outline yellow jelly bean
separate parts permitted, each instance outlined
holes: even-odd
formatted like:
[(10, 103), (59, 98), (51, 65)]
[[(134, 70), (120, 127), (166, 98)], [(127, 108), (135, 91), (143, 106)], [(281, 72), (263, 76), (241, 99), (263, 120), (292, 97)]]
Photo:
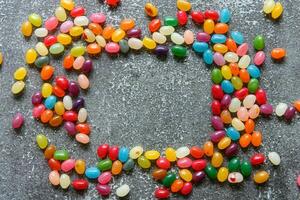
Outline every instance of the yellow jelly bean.
[(217, 168), (220, 167), (223, 163), (223, 157), (221, 153), (217, 152), (215, 152), (212, 157), (211, 162), (212, 166)]
[(176, 161), (177, 157), (176, 159), (176, 150), (170, 147), (165, 150), (166, 159), (171, 162), (172, 162)]
[(103, 48), (106, 46), (106, 41), (101, 35), (97, 35), (96, 38), (95, 38), (98, 45)]
[(147, 169), (151, 167), (151, 163), (148, 159), (143, 156), (141, 156), (137, 159), (139, 160), (137, 161), (139, 166), (144, 169)]
[(27, 64), (33, 64), (35, 62), (38, 55), (36, 51), (32, 48), (30, 49), (28, 49), (25, 56), (25, 60)]
[(3, 62), (3, 56), (1, 52), (0, 53), (0, 66)]
[(204, 32), (208, 34), (212, 34), (214, 31), (215, 24), (213, 20), (211, 19), (206, 19), (204, 22), (203, 28)]
[(21, 31), (24, 36), (28, 37), (32, 35), (33, 29), (32, 24), (28, 21), (27, 21), (23, 23), (21, 27)]
[(225, 182), (227, 179), (229, 172), (229, 171), (226, 167), (222, 167), (218, 170), (217, 177), (217, 178), (219, 182)]
[(42, 86), (41, 91), (43, 97), (46, 98), (52, 94), (53, 89), (52, 85), (48, 83), (44, 83)]
[(28, 16), (28, 21), (33, 25), (36, 27), (40, 27), (42, 24), (42, 20), (41, 16), (35, 13), (33, 13)]
[(64, 105), (62, 101), (57, 101), (59, 102), (56, 102), (54, 109), (56, 114), (59, 115), (63, 115), (65, 111)]
[(243, 82), (242, 81), (239, 77), (235, 76), (234, 75), (231, 79), (231, 82), (233, 86), (236, 90), (240, 90), (243, 86)]
[(25, 87), (25, 83), (22, 81), (18, 81), (16, 82), (12, 85), (11, 92), (16, 95), (22, 92)]
[(48, 55), (49, 52), (48, 49), (43, 42), (38, 42), (35, 47), (35, 49), (39, 55), (44, 56)]
[(17, 69), (14, 73), (14, 78), (17, 80), (24, 80), (25, 76), (26, 78), (27, 72), (27, 71), (25, 67), (21, 67)]
[(74, 0), (61, 0), (60, 2), (60, 6), (69, 11), (70, 11), (74, 8), (75, 4), (73, 1)]
[(155, 160), (159, 158), (160, 157), (160, 153), (158, 151), (154, 150), (149, 150), (151, 151), (146, 151), (144, 155), (148, 160)]
[(61, 33), (57, 35), (57, 41), (63, 45), (68, 45), (72, 43), (72, 39), (70, 35)]
[(177, 0), (177, 8), (182, 11), (189, 11), (191, 8), (191, 3), (185, 0)]
[(76, 46), (72, 48), (71, 51), (71, 55), (75, 57), (78, 57), (84, 55), (85, 51), (85, 47), (83, 46)]
[(144, 37), (143, 42), (144, 47), (150, 50), (155, 49), (156, 45), (156, 42), (152, 39), (148, 37)]
[(221, 139), (218, 143), (218, 147), (221, 151), (222, 150), (228, 147), (231, 143), (231, 139), (229, 137), (225, 137)]
[[(95, 41), (95, 34), (89, 29), (85, 29), (84, 32), (84, 38), (86, 42), (91, 43)], [(125, 32), (124, 33), (125, 35)]]
[(283, 7), (281, 3), (280, 2), (276, 2), (275, 6), (271, 14), (271, 15), (273, 19), (277, 19), (282, 15), (283, 11)]
[(186, 169), (183, 169), (179, 171), (179, 175), (181, 178), (182, 179), (187, 182), (190, 182), (192, 179), (192, 172), (191, 174), (190, 170)]
[(65, 9), (62, 7), (57, 7), (55, 11), (55, 17), (59, 20), (57, 21), (63, 22), (67, 19), (67, 15)]
[(36, 141), (38, 146), (39, 146), (40, 149), (44, 149), (46, 148), (48, 144), (48, 140), (46, 136), (42, 134), (38, 134), (36, 137)]
[(275, 6), (275, 1), (273, 0), (265, 0), (264, 2), (263, 11), (267, 14), (271, 13), (273, 10)]
[(78, 37), (82, 35), (84, 31), (83, 27), (79, 26), (73, 26), (70, 30), (69, 32), (71, 36), (76, 37)]
[(80, 159), (78, 159), (77, 161), (76, 159), (75, 165), (75, 169), (76, 173), (80, 175), (84, 174), (86, 168), (86, 164), (84, 160)]
[(231, 79), (232, 75), (232, 73), (230, 67), (228, 65), (224, 65), (225, 66), (222, 66), (221, 70), (222, 76), (225, 77), (223, 78), (228, 80)]
[(264, 182), (268, 181), (269, 177), (269, 173), (265, 171), (260, 171), (258, 172), (254, 175), (253, 179), (255, 183), (259, 184), (266, 183)]
[(124, 38), (126, 34), (124, 30), (120, 29), (115, 30), (112, 34), (112, 41), (114, 42), (118, 42)]
[(226, 53), (228, 51), (228, 47), (226, 45), (222, 44), (215, 44), (213, 47), (213, 49), (217, 52), (221, 53), (222, 54)]

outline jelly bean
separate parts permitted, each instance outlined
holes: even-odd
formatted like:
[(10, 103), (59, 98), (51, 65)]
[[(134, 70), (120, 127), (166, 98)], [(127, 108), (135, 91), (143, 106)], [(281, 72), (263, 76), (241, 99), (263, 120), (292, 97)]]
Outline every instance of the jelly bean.
[(222, 54), (225, 54), (228, 50), (227, 46), (226, 46), (222, 44), (215, 44), (213, 47), (214, 51)]
[(63, 121), (62, 117), (57, 115), (56, 115), (52, 117), (49, 122), (49, 125), (53, 127), (57, 127), (61, 125)]
[(219, 182), (225, 182), (227, 180), (229, 173), (228, 169), (226, 167), (222, 167), (218, 170), (217, 177), (217, 178)]
[(105, 172), (101, 174), (98, 178), (98, 182), (103, 185), (105, 185), (109, 183), (112, 178), (112, 176), (110, 172)]
[(36, 67), (41, 68), (44, 66), (49, 64), (50, 60), (48, 56), (42, 56), (38, 58), (37, 58), (34, 63)]
[(71, 27), (69, 31), (69, 34), (73, 37), (78, 37), (82, 35), (84, 31), (82, 27), (78, 26), (73, 26), (75, 27)]
[(90, 127), (89, 124), (85, 123), (83, 124), (77, 124), (76, 127), (76, 131), (80, 133), (88, 135), (89, 133), (90, 135), (91, 129)]
[(128, 30), (126, 33), (127, 37), (130, 38), (134, 37), (135, 38), (141, 38), (141, 36), (142, 32), (140, 28), (135, 28)]
[(273, 113), (273, 109), (272, 105), (268, 104), (264, 104), (260, 106), (260, 111), (262, 115), (267, 116), (271, 115)]
[(259, 172), (255, 173), (253, 178), (254, 182), (258, 184), (262, 184), (268, 181), (269, 177), (269, 173), (265, 171), (257, 171)]
[(84, 108), (80, 108), (79, 112), (78, 113), (78, 121), (82, 123), (86, 121), (87, 117), (87, 110)]
[(213, 116), (214, 115), (220, 115), (221, 111), (221, 105), (219, 101), (217, 100), (213, 100), (212, 104), (211, 102), (211, 108)]
[(164, 22), (164, 26), (169, 26), (176, 27), (178, 25), (178, 21), (175, 17), (165, 16), (163, 20)]
[(265, 160), (265, 156), (261, 153), (256, 153), (252, 155), (250, 159), (251, 164), (254, 166), (254, 165), (258, 165), (262, 164)]
[(203, 148), (204, 154), (209, 157), (213, 156), (214, 148), (213, 143), (210, 141), (208, 141), (204, 143)]
[(167, 174), (167, 171), (164, 169), (155, 169), (152, 173), (152, 175), (153, 179), (157, 180), (161, 180), (164, 179)]
[(89, 19), (85, 16), (77, 16), (79, 17), (75, 17), (74, 22), (75, 25), (78, 26), (82, 26), (80, 27), (84, 26), (88, 26), (89, 22)]
[(184, 42), (188, 45), (193, 44), (194, 40), (194, 35), (192, 31), (190, 30), (186, 30), (184, 33)]
[[(170, 147), (165, 150), (166, 159), (171, 162), (172, 162), (176, 161), (177, 157), (175, 156), (177, 156), (176, 151), (172, 148)], [(187, 153), (181, 153), (183, 154), (179, 157), (184, 156), (182, 157), (186, 157), (183, 155)], [(179, 150), (183, 152), (187, 151), (186, 152), (188, 151), (186, 150), (185, 148), (184, 151), (183, 150)]]
[(96, 167), (89, 167), (91, 168), (87, 168), (85, 171), (85, 176), (90, 179), (96, 179), (100, 176), (100, 172), (98, 168)]
[(214, 99), (222, 100), (221, 99), (223, 98), (224, 94), (220, 85), (212, 85), (211, 92), (212, 95)]
[(183, 158), (189, 155), (190, 153), (190, 149), (188, 147), (184, 146), (182, 147), (181, 147), (176, 150), (176, 157), (179, 158)]
[(120, 46), (116, 43), (112, 42), (108, 42), (110, 43), (107, 43), (105, 47), (105, 51), (111, 54), (117, 54), (120, 50)]
[(16, 113), (12, 120), (12, 128), (16, 129), (21, 128), (24, 122), (24, 118), (22, 114), (21, 113), (17, 113), (17, 115)]
[(50, 31), (55, 30), (58, 25), (59, 22), (57, 18), (53, 16), (54, 17), (51, 17), (46, 20), (44, 25), (46, 29)]
[(128, 195), (130, 191), (130, 189), (128, 185), (126, 184), (124, 184), (122, 185), (116, 189), (116, 195), (119, 197), (124, 197)]
[(159, 158), (160, 157), (160, 153), (159, 152), (154, 150), (149, 150), (151, 151), (146, 151), (144, 155), (146, 159), (147, 158), (149, 160), (155, 160)]
[(195, 23), (200, 24), (202, 24), (203, 23), (205, 19), (204, 14), (200, 11), (192, 11), (191, 14), (192, 19)]
[(37, 28), (34, 32), (35, 36), (39, 38), (43, 38), (47, 36), (48, 34), (48, 30), (45, 28)]
[(258, 89), (255, 94), (256, 98), (256, 101), (258, 104), (259, 105), (265, 104), (267, 102), (267, 98), (266, 93), (263, 89)]
[(289, 121), (290, 120), (292, 120), (296, 113), (296, 109), (292, 106), (289, 106), (284, 114), (285, 119)]
[(177, 161), (177, 166), (180, 168), (188, 168), (192, 166), (192, 160), (190, 158), (186, 157), (185, 157), (183, 158), (182, 158), (178, 160)]
[(248, 133), (243, 134), (240, 138), (239, 141), (241, 147), (244, 148), (248, 147), (251, 142), (252, 136)]
[(259, 86), (259, 81), (257, 79), (253, 78), (249, 81), (247, 88), (248, 87), (249, 92), (254, 93), (256, 92)]
[(183, 46), (177, 45), (176, 45), (172, 47), (171, 50), (174, 56), (180, 58), (186, 57), (187, 55), (187, 48)]
[(80, 133), (77, 133), (75, 138), (77, 142), (84, 144), (86, 144), (90, 142), (90, 139), (88, 135)]
[[(229, 127), (226, 131), (226, 135), (233, 141), (237, 141), (240, 137), (240, 134), (237, 129), (233, 127)], [(232, 125), (234, 124), (234, 120), (238, 118), (234, 118), (232, 121)]]
[(249, 177), (251, 175), (252, 169), (251, 163), (247, 160), (245, 160), (241, 162), (240, 169), (241, 172), (244, 177)]
[(233, 98), (231, 101), (231, 102), (228, 108), (230, 112), (234, 113), (237, 112), (241, 105), (241, 101), (237, 98)]
[(211, 19), (206, 19), (204, 22), (203, 27), (203, 31), (208, 34), (212, 34), (214, 32), (215, 24), (213, 20)]
[(217, 21), (219, 19), (219, 15), (218, 11), (212, 10), (206, 10), (204, 14), (205, 18), (208, 19), (213, 19), (211, 20)]
[(32, 48), (30, 50), (29, 48), (26, 52), (25, 59), (27, 64), (33, 64), (36, 60), (37, 56), (37, 52)]
[(187, 169), (183, 169), (179, 171), (179, 174), (180, 178), (187, 182), (190, 182), (192, 179), (192, 173)]
[(238, 63), (238, 66), (241, 68), (247, 68), (249, 65), (251, 61), (251, 59), (249, 55), (245, 55), (241, 57)]
[(112, 7), (116, 7), (118, 4), (120, 0), (106, 0), (105, 3)]
[(150, 17), (156, 17), (158, 14), (158, 10), (156, 6), (151, 3), (146, 3), (144, 9), (146, 14)]
[(157, 43), (160, 44), (164, 44), (167, 40), (167, 38), (162, 34), (158, 32), (154, 32), (152, 35), (152, 39)]
[(228, 168), (230, 172), (232, 172), (239, 171), (240, 167), (240, 161), (238, 157), (235, 157), (231, 158), (228, 164)]
[(247, 43), (244, 43), (240, 45), (237, 49), (237, 55), (239, 56), (243, 56), (247, 54), (248, 50), (248, 48), (249, 48)]
[(162, 26), (159, 30), (160, 33), (166, 36), (168, 36), (172, 34), (175, 30), (175, 28), (171, 26)]
[(38, 42), (35, 47), (35, 49), (39, 55), (44, 56), (48, 55), (49, 52), (47, 48), (44, 43), (40, 42)]
[(15, 80), (20, 80), (18, 81), (23, 80), (24, 80), (27, 74), (27, 71), (25, 67), (21, 67), (19, 68), (14, 72), (14, 76)]
[(260, 70), (254, 65), (249, 65), (247, 69), (248, 72), (251, 77), (252, 78), (256, 78), (256, 79), (260, 77), (261, 73), (260, 75)]
[(236, 41), (230, 38), (228, 38), (226, 42), (226, 46), (227, 46), (229, 51), (234, 52), (238, 51), (237, 50), (237, 46)]
[(130, 158), (132, 159), (136, 159), (142, 155), (144, 150), (143, 149), (141, 146), (137, 146), (135, 147), (134, 147), (130, 150), (129, 155)]
[[(40, 149), (45, 149), (48, 145), (48, 140), (46, 136), (42, 134), (38, 134), (36, 137), (36, 141)], [(56, 157), (55, 159), (57, 160)]]
[(216, 130), (222, 130), (224, 129), (224, 125), (220, 117), (218, 116), (212, 116), (211, 119), (211, 123), (212, 127)]
[(153, 32), (151, 33), (158, 31), (160, 29), (161, 25), (161, 21), (158, 19), (154, 19), (151, 21), (150, 22), (148, 25), (148, 29), (149, 27), (150, 32)]
[(243, 107), (240, 107), (238, 110), (237, 115), (238, 119), (244, 122), (246, 122), (249, 118), (249, 116), (247, 108)]
[(74, 9), (75, 3), (74, 4), (73, 0), (61, 0), (60, 2), (60, 6), (69, 11), (72, 11), (70, 10)]
[[(204, 51), (203, 56), (204, 62), (209, 65), (213, 63), (214, 59), (214, 57), (213, 52), (209, 49), (208, 49)], [(224, 61), (219, 61), (222, 62)]]
[(49, 35), (43, 39), (45, 40), (43, 41), (46, 46), (46, 47), (50, 47), (51, 46), (57, 42), (57, 37), (52, 35)]
[(192, 169), (196, 171), (203, 171), (201, 170), (205, 169), (207, 163), (206, 160), (202, 159), (198, 159), (200, 160), (194, 160), (192, 164)]
[(184, 182), (182, 180), (178, 179), (177, 179), (172, 183), (171, 187), (171, 191), (174, 193), (179, 192), (182, 188), (184, 184)]
[(188, 182), (185, 182), (180, 192), (181, 192), (182, 195), (189, 195), (192, 191), (193, 188), (192, 183)]
[(33, 13), (28, 16), (28, 21), (33, 25), (36, 27), (40, 27), (42, 24), (42, 20), (41, 16), (35, 13)]
[(44, 154), (45, 159), (51, 159), (53, 157), (54, 153), (56, 150), (56, 149), (55, 145), (51, 145), (53, 144), (50, 145), (45, 149)]
[(160, 157), (160, 158), (156, 160), (156, 164), (159, 168), (163, 169), (167, 169), (166, 170), (170, 168), (171, 164), (170, 161), (169, 161), (165, 158), (164, 157)]
[(212, 42), (216, 44), (219, 43), (225, 43), (226, 41), (226, 36), (221, 34), (214, 34), (213, 36), (212, 34), (211, 41)]
[(72, 81), (70, 81), (68, 87), (68, 91), (70, 96), (74, 97), (78, 96), (78, 95), (80, 91), (80, 89), (76, 82)]
[(225, 150), (225, 154), (227, 157), (231, 157), (237, 154), (238, 152), (238, 145), (236, 143), (232, 143), (231, 145), (230, 143), (230, 147), (229, 145)]
[(42, 104), (38, 104), (40, 105), (37, 105), (33, 108), (32, 113), (33, 117), (35, 118), (39, 118), (44, 111), (45, 110), (45, 106)]
[(73, 159), (67, 159), (69, 160), (64, 160), (66, 161), (62, 162), (61, 166), (61, 170), (64, 172), (68, 172), (72, 170), (75, 166), (75, 160)]
[[(217, 34), (226, 34), (227, 33), (229, 28), (227, 24), (223, 23), (217, 23), (215, 26), (214, 32)], [(225, 40), (226, 42), (226, 39)]]
[(204, 32), (198, 32), (196, 36), (197, 41), (202, 42), (208, 43), (210, 41), (211, 37), (210, 35)]
[(96, 187), (96, 189), (101, 196), (107, 196), (111, 193), (111, 189), (109, 185), (102, 185), (98, 184)]
[(281, 161), (281, 159), (278, 153), (276, 152), (269, 152), (268, 157), (268, 158), (273, 165), (279, 165)]
[(243, 84), (242, 80), (238, 77), (237, 76), (233, 76), (231, 79), (232, 86), (233, 86), (235, 90), (239, 90), (242, 89), (243, 85)]
[(212, 133), (210, 137), (212, 142), (217, 143), (223, 138), (224, 138), (226, 134), (225, 131), (221, 130), (220, 131), (216, 131)]
[(277, 19), (282, 15), (283, 11), (283, 7), (281, 3), (280, 2), (276, 2), (276, 3), (273, 10), (272, 11), (271, 16), (273, 19)]
[(286, 55), (286, 50), (282, 48), (275, 48), (273, 49), (272, 49), (271, 53), (271, 57), (276, 60), (283, 59)]
[(240, 45), (241, 44), (244, 42), (244, 38), (242, 34), (243, 33), (241, 33), (237, 31), (232, 31), (230, 34), (231, 38), (238, 44)]
[(53, 114), (52, 110), (46, 110), (42, 112), (41, 117), (41, 122), (46, 123), (47, 123), (52, 119), (53, 115)]
[(293, 105), (298, 112), (300, 112), (300, 100), (296, 100), (293, 104)]
[(78, 114), (76, 112), (72, 111), (66, 111), (63, 116), (64, 120), (67, 121), (76, 122), (78, 117)]
[(234, 88), (231, 82), (227, 80), (223, 80), (221, 84), (222, 89), (225, 93), (229, 94), (233, 93), (234, 89)]
[(110, 170), (112, 167), (112, 162), (111, 160), (107, 158), (108, 159), (101, 160), (97, 165), (97, 166), (102, 172), (105, 171)]
[[(92, 55), (96, 55), (100, 53), (101, 51), (101, 47), (96, 43), (91, 43), (93, 44), (89, 44), (86, 48), (87, 53)], [(105, 50), (107, 50), (106, 48)]]
[(227, 110), (223, 110), (220, 115), (222, 122), (226, 124), (231, 124), (232, 118), (230, 112)]
[(74, 189), (79, 191), (80, 190), (85, 190), (87, 189), (89, 184), (87, 180), (83, 179), (76, 179), (72, 181), (72, 185)]
[(218, 152), (214, 152), (211, 160), (211, 165), (216, 168), (219, 168), (223, 163), (223, 158), (222, 154)]
[(127, 40), (121, 40), (119, 41), (120, 51), (125, 54), (128, 53), (129, 49), (130, 50)]
[(182, 36), (179, 34), (175, 32), (171, 34), (171, 41), (175, 44), (180, 45), (184, 43), (184, 40), (183, 36)]
[(25, 21), (22, 25), (21, 27), (21, 31), (24, 36), (26, 37), (30, 37), (32, 34), (33, 29), (32, 25), (29, 21)]
[(59, 171), (61, 167), (61, 166), (60, 162), (54, 159), (55, 158), (51, 158), (48, 160), (48, 164), (51, 170), (55, 170)]
[(78, 77), (78, 83), (80, 87), (80, 88), (84, 89), (88, 89), (90, 84), (89, 80), (86, 75), (82, 74), (81, 73)]
[(245, 133), (249, 133), (249, 134), (253, 132), (255, 127), (255, 123), (252, 119), (248, 119), (245, 123)]
[(193, 50), (198, 53), (202, 53), (206, 51), (209, 48), (207, 43), (205, 42), (194, 42), (192, 46)]
[(289, 106), (285, 103), (279, 103), (276, 107), (275, 111), (276, 115), (280, 117), (284, 115), (288, 107)]
[(106, 16), (102, 13), (94, 13), (89, 16), (90, 21), (92, 21), (94, 23), (101, 24), (105, 23), (106, 19)]
[[(232, 124), (233, 128), (237, 130), (238, 131), (243, 131), (245, 128), (245, 126), (243, 122), (237, 118), (233, 118), (232, 120)], [(230, 130), (228, 129), (232, 130), (234, 129), (229, 128), (227, 129)]]
[(267, 14), (271, 13), (273, 10), (275, 6), (275, 1), (273, 0), (265, 0), (264, 2), (263, 11)]
[(203, 149), (197, 146), (194, 146), (190, 148), (190, 153), (192, 157), (198, 159), (203, 157), (204, 153)]
[(142, 41), (145, 48), (151, 50), (152, 50), (156, 48), (156, 42), (150, 38), (148, 37), (144, 37)]
[(264, 62), (266, 57), (264, 52), (262, 51), (260, 51), (256, 53), (253, 59), (254, 64), (258, 66), (262, 65)]
[(97, 152), (98, 157), (102, 159), (106, 157), (108, 153), (109, 149), (109, 145), (107, 144), (103, 144), (98, 147)]
[(102, 29), (101, 25), (100, 25), (96, 23), (91, 23), (88, 25), (88, 29), (95, 35), (93, 36), (97, 36), (102, 33), (103, 29)]
[(121, 173), (123, 165), (122, 164), (119, 160), (117, 160), (113, 162), (111, 172), (113, 175), (119, 175)]
[(231, 183), (241, 183), (243, 181), (243, 177), (241, 173), (237, 172), (233, 172), (229, 174), (228, 177), (228, 182)]
[(57, 170), (54, 170), (50, 172), (48, 177), (51, 184), (55, 186), (58, 186), (60, 182), (60, 175)]
[(176, 17), (177, 15), (178, 24), (182, 26), (186, 25), (188, 21), (188, 16), (186, 12), (184, 11), (178, 11)]
[(131, 49), (138, 50), (142, 48), (143, 46), (143, 42), (139, 39), (135, 38), (131, 38), (128, 40), (128, 44)]
[[(129, 156), (129, 149), (125, 147), (121, 147), (123, 148), (120, 148), (119, 152), (118, 157), (119, 160), (124, 163), (125, 162), (128, 160)], [(102, 157), (105, 157), (107, 155), (105, 153), (105, 156), (102, 152), (103, 156)], [(107, 147), (102, 147), (105, 148)], [(103, 149), (102, 151), (104, 151)]]
[(166, 187), (170, 187), (175, 180), (176, 180), (176, 176), (175, 173), (171, 172), (169, 172), (162, 181), (162, 184)]
[(177, 8), (182, 11), (189, 11), (191, 8), (191, 3), (185, 0), (177, 0)]
[(69, 153), (65, 150), (56, 150), (54, 154), (54, 159), (57, 160), (64, 161), (62, 160), (67, 160), (69, 157)]
[(85, 161), (81, 159), (79, 159), (75, 161), (75, 170), (77, 174), (81, 175), (85, 173), (86, 165)]
[(127, 31), (133, 28), (134, 28), (135, 24), (135, 21), (132, 19), (123, 19), (120, 23), (120, 28), (125, 31)]
[[(63, 33), (68, 33), (68, 32), (72, 30), (72, 35), (71, 32), (70, 33), (71, 36), (76, 36), (77, 34), (77, 36), (82, 34), (83, 28), (81, 27), (73, 27), (74, 25), (72, 21), (66, 21), (62, 23), (60, 27), (60, 32)], [(81, 34), (78, 33), (80, 32)]]
[(144, 156), (140, 156), (137, 161), (139, 166), (144, 169), (149, 169), (151, 166), (151, 162)]
[(155, 193), (154, 191), (154, 196), (158, 199), (165, 199), (169, 198), (170, 194), (169, 190), (165, 188), (161, 187), (162, 188), (156, 188)]
[(255, 49), (259, 51), (259, 50), (263, 50), (265, 46), (265, 40), (263, 36), (261, 35), (257, 35), (254, 39), (253, 41), (253, 45)]
[(209, 179), (214, 180), (217, 178), (217, 172), (218, 174), (216, 167), (215, 169), (212, 165), (208, 164), (205, 169), (205, 172)]
[(60, 183), (59, 183), (61, 187), (61, 188), (66, 189), (70, 186), (71, 182), (70, 177), (66, 174), (61, 174), (60, 179)]
[(211, 75), (212, 81), (216, 84), (217, 84), (221, 83), (222, 79), (223, 79), (222, 74), (220, 69), (216, 68), (212, 70)]
[(248, 110), (249, 116), (251, 119), (254, 119), (258, 117), (260, 113), (260, 109), (256, 104), (253, 106)]
[(124, 30), (120, 29), (118, 29), (114, 31), (112, 35), (112, 41), (114, 42), (118, 42), (124, 38), (126, 34)]
[(55, 16), (58, 20), (59, 22), (63, 22), (67, 19), (67, 15), (66, 12), (64, 8), (59, 6), (59, 8), (58, 6), (55, 10)]
[(44, 103), (45, 107), (48, 109), (50, 109), (54, 108), (55, 102), (56, 104), (57, 98), (56, 97), (51, 95), (52, 96), (47, 97)]
[(228, 23), (229, 22), (231, 18), (231, 14), (229, 10), (226, 8), (225, 8), (221, 10), (220, 15), (220, 22), (224, 23)]

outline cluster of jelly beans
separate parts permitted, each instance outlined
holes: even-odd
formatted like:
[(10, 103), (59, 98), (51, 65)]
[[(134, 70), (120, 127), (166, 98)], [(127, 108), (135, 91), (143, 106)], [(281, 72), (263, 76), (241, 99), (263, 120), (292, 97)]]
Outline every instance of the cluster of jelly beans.
[(276, 4), (274, 0), (266, 0), (264, 1), (263, 12), (266, 14), (271, 16), (271, 18), (275, 19), (275, 20), (279, 18), (282, 14), (284, 9), (283, 8), (282, 4), (280, 2), (276, 2)]

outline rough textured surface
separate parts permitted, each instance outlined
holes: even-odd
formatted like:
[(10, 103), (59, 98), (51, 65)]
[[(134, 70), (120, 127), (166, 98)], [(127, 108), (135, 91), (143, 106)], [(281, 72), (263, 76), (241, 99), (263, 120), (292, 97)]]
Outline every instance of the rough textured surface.
[[(79, 145), (61, 129), (54, 130), (32, 119), (30, 97), (33, 92), (39, 90), (41, 83), (37, 69), (29, 68), (29, 75), (26, 81), (26, 90), (22, 96), (15, 98), (10, 92), (11, 85), (14, 81), (12, 75), (16, 68), (24, 65), (23, 55), (27, 48), (32, 47), (37, 40), (33, 36), (28, 42), (21, 36), (19, 29), (21, 24), (31, 12), (40, 13), (44, 19), (53, 14), (59, 1), (21, 0), (0, 0), (0, 48), (4, 55), (4, 64), (0, 69), (0, 118), (1, 136), (0, 145), (1, 149), (0, 164), (0, 199), (100, 199), (92, 183), (88, 192), (78, 193), (71, 189), (67, 191), (52, 187), (48, 181), (49, 169), (41, 151), (35, 145), (35, 135), (42, 132), (58, 147), (69, 149), (73, 158), (85, 158), (90, 166), (97, 162), (95, 151), (98, 145), (105, 142), (132, 147), (139, 144), (148, 149), (153, 148), (162, 150), (168, 145), (175, 147), (194, 144), (201, 145), (208, 137), (211, 130), (208, 120), (210, 113), (210, 69), (204, 65), (200, 57), (189, 51), (189, 55), (184, 61), (176, 61), (171, 55), (165, 60), (160, 60), (147, 52), (133, 53), (127, 56), (120, 55), (116, 59), (103, 54), (96, 63), (94, 72), (91, 77), (92, 87), (87, 93), (82, 93), (86, 98), (89, 120), (93, 124), (92, 143), (87, 146)], [(274, 105), (280, 102), (291, 102), (300, 96), (299, 68), (300, 58), (299, 38), (300, 28), (299, 1), (287, 0), (282, 2), (285, 9), (282, 19), (277, 22), (270, 20), (261, 13), (262, 2), (249, 0), (241, 1), (231, 0), (223, 1), (219, 0), (201, 1), (193, 1), (193, 8), (203, 10), (207, 8), (218, 9), (227, 6), (233, 13), (231, 25), (232, 30), (238, 30), (245, 34), (246, 41), (251, 42), (256, 34), (264, 34), (267, 40), (266, 52), (275, 47), (287, 48), (288, 58), (281, 64), (274, 63), (269, 56), (262, 70), (263, 74), (261, 84), (267, 91), (270, 102)], [(250, 179), (237, 186), (213, 183), (208, 180), (196, 187), (189, 199), (299, 199), (299, 189), (295, 183), (296, 176), (300, 173), (299, 144), (300, 140), (299, 127), (299, 115), (289, 124), (273, 116), (269, 119), (259, 119), (257, 130), (262, 130), (264, 137), (264, 145), (258, 150), (267, 153), (275, 150), (282, 156), (282, 164), (278, 167), (273, 167), (269, 161), (262, 167), (270, 172), (271, 178), (267, 184), (258, 186)], [(109, 23), (116, 25), (123, 17), (135, 17), (138, 25), (146, 30), (146, 25), (149, 20), (143, 13), (143, 6), (146, 0), (124, 0), (119, 8), (111, 9), (98, 0), (81, 0), (80, 4), (85, 5), (89, 13), (99, 11), (107, 13)], [(123, 183), (129, 184), (132, 191), (128, 199), (153, 199), (153, 191), (159, 184), (153, 181), (147, 172), (136, 168), (132, 174), (119, 176), (113, 180), (113, 191)], [(176, 14), (176, 0), (153, 0), (160, 10), (160, 16)], [(25, 126), (18, 133), (11, 129), (11, 118), (17, 110), (25, 114), (26, 120)], [(241, 153), (241, 157), (249, 157), (256, 149), (250, 148), (247, 152)], [(57, 61), (52, 64), (57, 67), (56, 74), (65, 73)], [(76, 79), (76, 72), (67, 74)], [(174, 199), (184, 199), (180, 196), (173, 195)], [(108, 199), (117, 199), (113, 193)], [(189, 24), (194, 30), (199, 28)]]

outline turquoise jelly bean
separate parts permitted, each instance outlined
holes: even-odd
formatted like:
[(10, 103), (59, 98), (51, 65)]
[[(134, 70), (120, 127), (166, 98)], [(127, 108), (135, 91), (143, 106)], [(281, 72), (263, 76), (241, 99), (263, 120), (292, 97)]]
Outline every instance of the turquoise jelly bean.
[(128, 159), (126, 162), (125, 164), (124, 162), (123, 169), (125, 171), (129, 171), (133, 169), (135, 165), (135, 163), (132, 159)]
[(261, 73), (258, 67), (254, 65), (249, 65), (247, 69), (248, 72), (252, 79), (253, 78), (259, 78), (261, 74)]
[(225, 8), (221, 10), (220, 15), (220, 22), (223, 23), (228, 23), (229, 22), (231, 18), (231, 14), (229, 10), (226, 8)]
[(225, 43), (227, 38), (226, 37), (225, 35), (219, 34), (214, 34), (211, 38), (211, 42), (216, 43), (214, 44), (219, 43)]
[(57, 98), (55, 96), (51, 95), (52, 96), (47, 97), (44, 103), (46, 108), (49, 109), (53, 109), (55, 105), (56, 101), (57, 103)]
[(244, 42), (244, 38), (242, 34), (243, 33), (241, 33), (237, 31), (232, 31), (231, 34), (231, 38), (238, 44), (242, 44)]
[(209, 49), (207, 49), (203, 54), (203, 59), (206, 64), (212, 64), (213, 62), (213, 52)]
[(226, 129), (226, 133), (229, 138), (234, 141), (236, 141), (240, 138), (240, 134), (235, 128), (231, 127), (230, 127)]
[(128, 160), (129, 156), (129, 149), (125, 147), (123, 147), (119, 150), (118, 159), (122, 162), (124, 163)]
[(222, 89), (225, 93), (229, 94), (233, 93), (234, 89), (234, 88), (231, 82), (227, 80), (223, 80), (221, 84)]
[(89, 167), (91, 168), (87, 168), (85, 172), (85, 176), (90, 179), (95, 179), (99, 177), (100, 175), (100, 170), (96, 167)]
[(201, 53), (205, 52), (208, 48), (208, 44), (204, 42), (194, 42), (192, 46), (193, 50), (197, 53)]

